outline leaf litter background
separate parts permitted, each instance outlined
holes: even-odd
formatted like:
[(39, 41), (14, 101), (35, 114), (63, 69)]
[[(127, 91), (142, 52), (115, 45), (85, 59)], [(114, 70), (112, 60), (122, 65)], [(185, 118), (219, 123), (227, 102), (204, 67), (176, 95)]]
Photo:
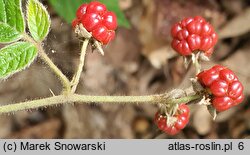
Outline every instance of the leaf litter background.
[[(210, 0), (206, 1), (196, 0), (119, 0), (120, 7), (125, 13), (131, 23), (130, 30), (119, 26), (116, 38), (113, 42), (104, 48), (105, 56), (103, 57), (89, 49), (86, 64), (77, 93), (95, 95), (142, 95), (160, 93), (173, 89), (174, 87), (185, 88), (190, 86), (189, 79), (194, 73), (193, 69), (186, 71), (183, 67), (183, 60), (170, 48), (170, 28), (172, 24), (187, 16), (201, 15), (210, 21), (214, 26), (219, 35), (220, 39), (217, 45), (211, 62), (202, 64), (204, 69), (211, 67), (214, 63), (219, 63), (229, 67), (238, 75), (244, 86), (246, 98), (243, 104), (230, 110), (219, 114), (214, 122), (205, 107), (192, 105), (192, 116), (189, 124), (181, 133), (175, 136), (171, 136), (158, 132), (153, 122), (154, 115), (158, 107), (146, 104), (136, 105), (129, 105), (73, 104), (45, 108), (29, 111), (23, 111), (7, 115), (0, 115), (0, 138), (7, 138), (250, 138), (250, 110), (249, 106), (250, 80), (250, 2), (246, 0)], [(49, 96), (60, 93), (60, 83), (41, 60), (37, 59), (28, 69), (0, 82), (0, 104), (5, 104)], [(60, 18), (46, 0), (43, 3), (47, 6), (52, 19), (51, 31), (45, 43), (45, 47), (48, 54), (63, 72), (69, 77), (73, 77), (74, 69), (78, 64), (80, 45), (73, 32), (70, 25)]]

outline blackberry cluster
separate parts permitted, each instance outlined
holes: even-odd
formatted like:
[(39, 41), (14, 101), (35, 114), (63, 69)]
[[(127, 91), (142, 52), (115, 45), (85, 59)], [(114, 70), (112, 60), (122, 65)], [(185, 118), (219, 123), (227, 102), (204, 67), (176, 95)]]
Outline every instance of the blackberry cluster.
[(224, 111), (232, 107), (237, 105), (243, 101), (244, 97), (243, 91), (243, 87), (241, 83), (238, 79), (236, 75), (229, 69), (220, 65), (215, 65), (215, 66), (207, 70), (205, 70), (201, 72), (197, 75), (197, 77), (200, 82), (212, 95), (212, 104), (217, 111)]
[(199, 16), (195, 16), (197, 17), (191, 18), (191, 17), (183, 19), (183, 20), (178, 23), (177, 23), (172, 27), (171, 32), (173, 39), (171, 44), (174, 50), (178, 52), (180, 54), (184, 56), (191, 55), (193, 52), (200, 51), (204, 52), (206, 56), (210, 56), (212, 54), (215, 44), (217, 43), (218, 37), (213, 28), (205, 19)]
[(115, 35), (115, 30), (117, 27), (117, 20), (116, 15), (112, 12), (107, 10), (106, 6), (100, 2), (94, 1), (87, 4), (82, 4), (78, 9), (76, 13), (76, 19), (73, 20), (72, 25), (75, 28), (77, 24), (82, 24), (87, 31), (91, 33), (94, 38), (100, 42), (105, 45), (107, 44), (114, 39)]
[(170, 135), (174, 135), (178, 133), (188, 124), (190, 115), (190, 111), (188, 106), (184, 104), (180, 104), (178, 108), (177, 113), (173, 116), (176, 120), (171, 125), (168, 121), (167, 123), (168, 116), (164, 115), (166, 114), (160, 114), (158, 111), (155, 115), (155, 119), (154, 120), (158, 128), (166, 133)]

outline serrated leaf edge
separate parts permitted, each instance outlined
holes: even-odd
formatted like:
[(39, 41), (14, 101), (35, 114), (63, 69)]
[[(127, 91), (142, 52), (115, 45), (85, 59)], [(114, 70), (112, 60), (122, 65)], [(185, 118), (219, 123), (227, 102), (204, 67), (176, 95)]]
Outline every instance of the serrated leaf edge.
[(12, 40), (10, 41), (1, 41), (2, 44), (6, 44), (15, 42), (19, 40), (24, 36), (19, 32), (13, 27), (12, 27), (7, 23), (1, 22), (0, 20), (0, 24), (5, 24), (5, 25), (10, 27), (11, 28), (16, 32), (19, 34)]
[[(22, 21), (23, 27), (24, 28), (20, 31), (17, 30), (16, 27), (13, 27), (15, 30), (21, 34), (21, 33), (25, 32), (25, 29), (26, 25), (24, 15), (22, 9), (22, 0), (19, 0), (19, 8), (18, 9), (20, 10), (20, 14), (21, 14), (23, 21), (22, 19), (23, 23)], [(8, 24), (11, 28), (12, 26), (7, 23), (7, 17), (8, 19), (6, 12), (6, 7), (4, 7), (5, 11), (4, 10), (5, 14), (5, 19), (4, 23)], [(5, 1), (2, 1), (4, 6), (5, 6), (7, 5), (3, 2)]]
[[(19, 7), (23, 21), (23, 28), (22, 32), (19, 33), (25, 32), (26, 25), (25, 18), (22, 8), (22, 0), (19, 1), (20, 5), (19, 4), (20, 8)], [(19, 31), (18, 30), (18, 32), (19, 32)]]
[(27, 42), (18, 42), (11, 44), (0, 49), (0, 52), (2, 52), (2, 50), (3, 50), (10, 47), (10, 46), (14, 46), (18, 44), (28, 43), (31, 45), (26, 48), (28, 48), (32, 47), (32, 46), (36, 48), (36, 57), (35, 55), (33, 59), (30, 59), (29, 63), (28, 63), (22, 68), (16, 70), (12, 72), (10, 72), (10, 74), (6, 76), (1, 76), (0, 74), (0, 80), (5, 79), (6, 79), (11, 76), (23, 70), (24, 70), (30, 66), (34, 61), (37, 57), (38, 53), (38, 49), (31, 43)]
[[(37, 4), (35, 5), (37, 6), (38, 4), (47, 16), (49, 26), (48, 24), (48, 31), (43, 35), (45, 36), (41, 38), (39, 35), (39, 34), (38, 30), (36, 33), (37, 33), (35, 37), (34, 34), (33, 35), (31, 31), (30, 32), (32, 37), (37, 41), (43, 41), (47, 36), (50, 31), (50, 28), (51, 22), (49, 13), (48, 13), (46, 8), (41, 2), (37, 0), (28, 0), (27, 4), (26, 5), (26, 16), (29, 30), (31, 30), (31, 29), (29, 22), (30, 18), (29, 17), (29, 6), (31, 2), (32, 1)], [(44, 27), (43, 30), (44, 32)]]
[(19, 0), (19, 7), (20, 13), (22, 17), (23, 21), (22, 24), (23, 22), (23, 28), (21, 32), (17, 30), (15, 26), (12, 26), (7, 23), (7, 18), (8, 18), (6, 13), (6, 9), (4, 1), (2, 0), (3, 3), (2, 3), (4, 7), (4, 8), (5, 9), (0, 11), (4, 11), (5, 15), (4, 21), (0, 21), (0, 22), (4, 23), (14, 29), (15, 31), (21, 33), (18, 35), (20, 36), (16, 38), (12, 41), (6, 42), (0, 42), (4, 44), (11, 43), (15, 42), (19, 40), (23, 37), (22, 34), (24, 32), (25, 32), (26, 25), (25, 20), (24, 14), (22, 10), (22, 0)]

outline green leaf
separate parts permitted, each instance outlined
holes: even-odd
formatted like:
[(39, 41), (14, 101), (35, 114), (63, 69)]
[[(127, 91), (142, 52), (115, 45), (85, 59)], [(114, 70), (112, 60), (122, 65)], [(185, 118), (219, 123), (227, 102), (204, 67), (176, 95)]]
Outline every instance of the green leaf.
[(21, 32), (22, 34), (25, 30), (25, 24), (24, 17), (22, 11), (22, 7), (21, 0), (0, 0), (0, 43), (6, 43), (15, 41), (21, 38)]
[(124, 14), (121, 10), (119, 6), (119, 0), (99, 0), (101, 3), (105, 4), (107, 8), (111, 11), (112, 11), (116, 14), (118, 22), (119, 27), (120, 26), (123, 26), (127, 28), (130, 28), (130, 24), (126, 18)]
[(15, 29), (7, 24), (7, 23), (0, 22), (0, 42), (3, 43), (7, 43), (19, 40), (22, 37), (20, 33)]
[(26, 42), (19, 42), (12, 44), (5, 47), (0, 50), (0, 78), (5, 78), (19, 71), (24, 69), (30, 65), (36, 57), (37, 55), (37, 49), (33, 44)]
[(17, 30), (19, 32), (24, 32), (25, 30), (25, 24), (24, 17), (22, 11), (22, 5), (21, 0), (0, 0), (0, 11), (1, 9), (0, 17), (0, 21), (6, 23)]
[[(49, 0), (50, 3), (58, 14), (69, 23), (73, 22), (72, 21), (76, 16), (76, 11), (79, 6), (84, 3), (88, 3), (92, 1), (90, 0), (53, 0)], [(116, 13), (118, 20), (119, 27), (120, 26), (130, 27), (130, 25), (128, 21), (125, 17), (123, 12), (120, 9), (118, 4), (118, 0), (100, 0), (100, 2), (104, 3), (110, 11), (112, 11)]]
[(37, 41), (41, 41), (45, 39), (45, 38), (48, 34), (51, 22), (49, 15), (46, 9), (43, 5), (42, 3), (41, 3), (37, 0), (29, 0), (27, 6), (27, 19), (29, 30), (33, 38)]
[(58, 14), (60, 16), (69, 23), (73, 22), (72, 21), (76, 16), (76, 11), (81, 4), (83, 3), (87, 3), (91, 1), (92, 0), (49, 0), (49, 2), (53, 7)]

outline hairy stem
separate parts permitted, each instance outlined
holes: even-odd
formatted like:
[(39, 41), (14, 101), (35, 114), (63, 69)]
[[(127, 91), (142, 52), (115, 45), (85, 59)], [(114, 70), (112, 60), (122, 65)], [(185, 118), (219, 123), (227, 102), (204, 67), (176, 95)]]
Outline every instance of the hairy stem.
[(60, 80), (63, 86), (63, 90), (65, 93), (69, 93), (70, 91), (70, 81), (68, 79), (61, 71), (51, 60), (47, 55), (44, 50), (40, 42), (37, 42), (32, 38), (28, 35), (27, 34), (23, 34), (24, 38), (24, 40), (25, 40), (35, 45), (39, 52), (39, 55), (42, 59), (50, 68), (54, 73)]
[(89, 41), (89, 39), (85, 39), (82, 46), (81, 52), (79, 65), (76, 73), (74, 77), (71, 82), (72, 86), (71, 91), (71, 93), (75, 93), (77, 87), (79, 82), (80, 78), (84, 65), (85, 59), (87, 48)]
[(201, 97), (198, 95), (192, 95), (185, 97), (177, 99), (171, 99), (171, 100), (164, 98), (164, 94), (160, 95), (137, 96), (92, 96), (86, 95), (70, 94), (68, 95), (62, 95), (50, 97), (42, 99), (40, 99), (29, 101), (17, 103), (8, 105), (0, 106), (0, 113), (9, 113), (18, 111), (23, 110), (27, 110), (34, 109), (42, 107), (46, 107), (61, 104), (68, 103), (72, 103), (74, 102), (79, 104), (94, 103), (111, 103), (122, 104), (126, 103), (131, 104), (145, 103), (154, 104), (159, 104), (159, 101), (163, 101), (162, 104), (170, 104), (187, 103), (197, 99)]
[(170, 99), (165, 102), (168, 104), (176, 104), (187, 103), (198, 99), (202, 97), (201, 96), (197, 94), (195, 95), (193, 95), (180, 98), (176, 99)]
[(67, 92), (66, 93), (70, 91), (70, 81), (68, 79), (61, 71), (51, 60), (47, 55), (41, 48), (39, 52), (41, 58), (43, 59), (43, 60), (50, 68), (54, 73), (60, 80), (63, 86), (63, 91)]

